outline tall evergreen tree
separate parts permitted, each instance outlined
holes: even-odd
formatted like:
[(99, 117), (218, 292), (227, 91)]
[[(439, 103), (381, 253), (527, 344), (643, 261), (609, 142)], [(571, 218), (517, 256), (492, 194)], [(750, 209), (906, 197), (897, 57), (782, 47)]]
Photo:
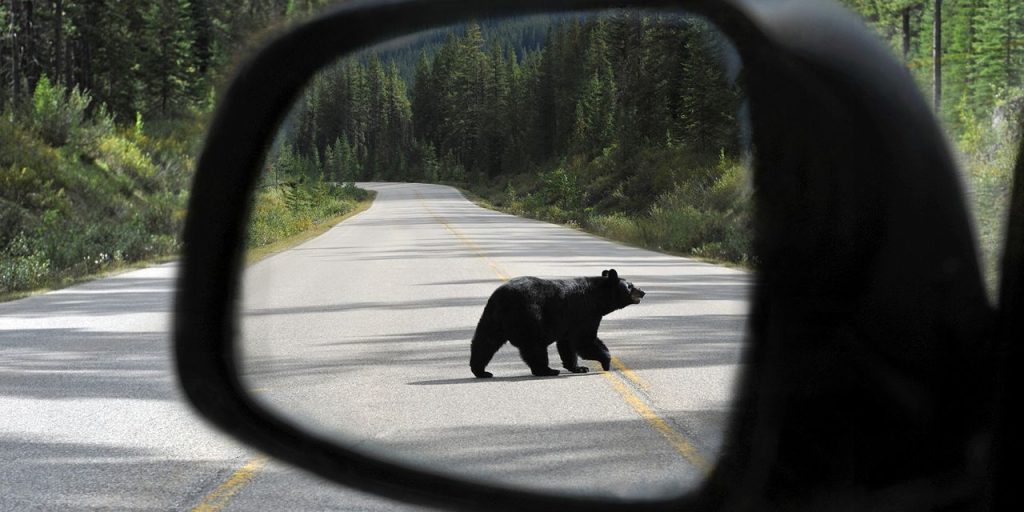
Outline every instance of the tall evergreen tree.
[(188, 0), (152, 0), (144, 6), (142, 13), (142, 23), (144, 39), (143, 54), (137, 74), (141, 82), (142, 87), (150, 101), (146, 104), (148, 112), (157, 112), (162, 115), (166, 115), (181, 108), (187, 102), (190, 85), (195, 75), (196, 68), (192, 51), (192, 44), (195, 38), (193, 33)]
[(425, 49), (419, 52), (413, 87), (411, 93), (411, 106), (414, 113), (414, 135), (422, 140), (434, 140), (435, 136), (433, 129), (438, 121), (434, 110), (438, 100), (436, 94), (436, 85), (432, 80), (432, 65), (427, 53)]
[(992, 105), (1000, 92), (1015, 87), (1021, 87), (1021, 74), (1024, 67), (1024, 4), (1013, 0), (984, 0), (978, 12), (976, 36), (974, 46), (977, 52), (977, 64), (976, 101), (983, 105)]

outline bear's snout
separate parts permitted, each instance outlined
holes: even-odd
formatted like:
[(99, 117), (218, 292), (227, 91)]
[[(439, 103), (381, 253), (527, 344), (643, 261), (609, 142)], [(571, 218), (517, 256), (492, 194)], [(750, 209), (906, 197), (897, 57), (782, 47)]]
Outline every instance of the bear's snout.
[(646, 294), (645, 292), (635, 287), (631, 292), (630, 296), (633, 304), (640, 304), (641, 300)]

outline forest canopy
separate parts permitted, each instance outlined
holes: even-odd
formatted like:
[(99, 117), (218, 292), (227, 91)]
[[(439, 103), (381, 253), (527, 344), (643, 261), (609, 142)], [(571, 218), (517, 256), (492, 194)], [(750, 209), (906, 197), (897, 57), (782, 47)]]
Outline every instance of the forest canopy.
[[(731, 50), (710, 26), (698, 19), (673, 16), (652, 17), (633, 12), (618, 12), (610, 17), (537, 21), (546, 33), (546, 45), (533, 49), (519, 45), (524, 38), (512, 31), (493, 38), (477, 22), (448, 32), (442, 45), (418, 52), (413, 80), (402, 79), (398, 60), (383, 61), (378, 53), (350, 58), (317, 75), (287, 124), (285, 141), (296, 154), (319, 161), (327, 178), (344, 180), (395, 179), (431, 180), (444, 179), (486, 178), (530, 172), (572, 157), (590, 159), (608, 152), (621, 153), (626, 159), (645, 147), (686, 146), (696, 155), (717, 160), (723, 152), (731, 158), (739, 154), (739, 124), (736, 118), (742, 100), (738, 85), (728, 77), (721, 57)], [(484, 27), (499, 29), (504, 25), (494, 22)], [(536, 26), (520, 28), (536, 32)]]
[[(604, 235), (651, 247), (747, 263), (750, 205), (744, 159), (742, 72), (726, 41), (698, 19), (619, 12), (600, 17), (527, 17), (500, 23), (487, 19), (455, 30), (435, 30), (419, 44), (345, 60), (315, 76), (268, 156), (265, 185), (259, 197), (274, 219), (292, 218), (312, 201), (340, 204), (340, 189), (329, 184), (367, 179), (448, 182), (474, 192), (506, 211), (577, 225)], [(0, 293), (55, 284), (128, 262), (175, 254), (196, 153), (217, 95), (238, 59), (270, 31), (309, 16), (331, 2), (321, 0), (1, 0), (0, 17)], [(841, 0), (870, 26), (914, 76), (959, 151), (991, 282), (1000, 245), (1024, 94), (1024, 3), (1012, 0)]]
[[(597, 15), (544, 17), (513, 21), (485, 20), (445, 30), (439, 42), (436, 30), (397, 53), (367, 52), (344, 60), (318, 74), (294, 109), (268, 162), (267, 178), (272, 184), (287, 180), (444, 182), (461, 186), (487, 198), (491, 204), (515, 213), (580, 226), (607, 236), (612, 225), (618, 238), (648, 246), (743, 262), (749, 260), (749, 210), (742, 165), (743, 149), (741, 116), (743, 97), (736, 52), (712, 26), (698, 17), (619, 10)], [(415, 58), (412, 78), (403, 78), (402, 70)], [(717, 190), (717, 201), (708, 201), (708, 190)]]

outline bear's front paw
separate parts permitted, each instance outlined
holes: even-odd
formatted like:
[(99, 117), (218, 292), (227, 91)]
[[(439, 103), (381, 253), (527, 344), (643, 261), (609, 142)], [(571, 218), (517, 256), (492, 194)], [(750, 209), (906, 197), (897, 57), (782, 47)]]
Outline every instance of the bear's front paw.
[(532, 370), (532, 374), (539, 377), (554, 376), (559, 375), (559, 370), (550, 368), (544, 368), (546, 369)]
[(480, 370), (482, 371), (473, 370), (473, 374), (478, 378), (489, 378), (493, 377), (493, 374), (489, 372)]
[(587, 373), (589, 370), (589, 368), (585, 366), (578, 366), (574, 367), (566, 367), (566, 369), (573, 373), (579, 374), (580, 373)]

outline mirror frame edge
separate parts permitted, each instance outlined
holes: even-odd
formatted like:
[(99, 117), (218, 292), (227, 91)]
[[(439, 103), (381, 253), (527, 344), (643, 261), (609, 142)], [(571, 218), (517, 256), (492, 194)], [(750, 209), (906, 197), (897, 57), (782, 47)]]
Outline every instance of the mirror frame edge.
[[(224, 430), (267, 453), (339, 483), (410, 502), (474, 510), (483, 506), (497, 510), (587, 510), (599, 505), (617, 505), (639, 510), (711, 509), (723, 504), (729, 489), (760, 485), (756, 480), (729, 485), (713, 484), (715, 474), (700, 489), (678, 498), (649, 501), (610, 501), (519, 490), (418, 471), (346, 450), (285, 423), (251, 399), (238, 381), (233, 341), (236, 293), (238, 289), (245, 226), (251, 193), (263, 159), (265, 146), (304, 83), (313, 73), (335, 57), (396, 36), (476, 17), (493, 17), (625, 7), (686, 10), (708, 18), (732, 39), (745, 60), (754, 41), (763, 45), (758, 51), (795, 52), (794, 41), (782, 41), (787, 22), (773, 16), (775, 7), (741, 0), (626, 2), (593, 0), (552, 2), (543, 0), (478, 2), (463, 0), (355, 3), (332, 9), (276, 38), (240, 68), (218, 107), (199, 161), (186, 223), (184, 261), (175, 308), (175, 350), (181, 383), (189, 400), (205, 417)], [(805, 20), (815, 21), (815, 15), (834, 21), (834, 8), (816, 3), (789, 2), (807, 10)], [(312, 51), (307, 61), (288, 57), (299, 48)], [(740, 393), (749, 393), (748, 385), (740, 385)], [(750, 379), (748, 368), (742, 379)], [(743, 396), (757, 402), (757, 396)]]

